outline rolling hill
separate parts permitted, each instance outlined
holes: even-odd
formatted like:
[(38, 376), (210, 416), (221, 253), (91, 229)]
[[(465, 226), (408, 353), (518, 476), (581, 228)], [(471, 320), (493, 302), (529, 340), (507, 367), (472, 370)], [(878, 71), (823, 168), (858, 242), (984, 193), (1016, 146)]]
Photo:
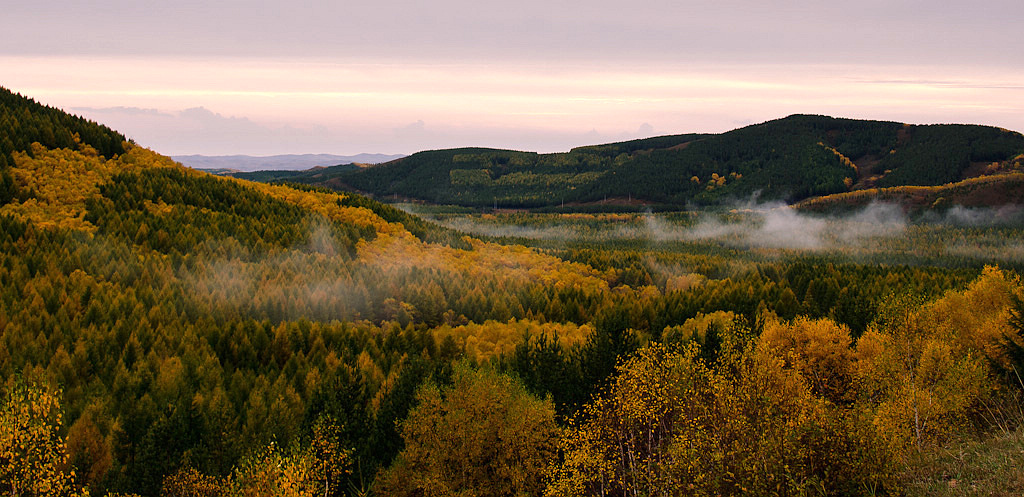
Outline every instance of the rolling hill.
[(436, 203), (470, 206), (539, 207), (575, 203), (633, 200), (651, 204), (698, 205), (727, 204), (756, 196), (761, 200), (799, 201), (807, 198), (878, 187), (940, 185), (979, 176), (1019, 170), (1024, 159), (1024, 135), (993, 127), (970, 125), (912, 125), (890, 122), (856, 120), (809, 115), (795, 115), (718, 134), (676, 135), (577, 148), (566, 153), (548, 154), (477, 148), (425, 151), (369, 169), (326, 168), (289, 175), (288, 180), (340, 190), (361, 191), (380, 197), (399, 196)]

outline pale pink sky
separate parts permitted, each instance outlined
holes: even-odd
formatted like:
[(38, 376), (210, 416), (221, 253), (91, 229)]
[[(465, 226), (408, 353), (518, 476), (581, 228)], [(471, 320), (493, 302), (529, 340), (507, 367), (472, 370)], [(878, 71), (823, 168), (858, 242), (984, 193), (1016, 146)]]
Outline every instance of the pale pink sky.
[(582, 145), (659, 134), (722, 131), (799, 112), (920, 123), (947, 122), (980, 123), (1024, 131), (1024, 49), (1016, 23), (1024, 17), (1024, 3), (1017, 0), (951, 5), (915, 1), (855, 2), (789, 1), (641, 2), (637, 3), (524, 1), (493, 5), (477, 1), (394, 2), (263, 2), (129, 1), (83, 2), (61, 0), (46, 3), (46, 12), (28, 1), (4, 5), (0, 33), (0, 86), (113, 126), (144, 145), (166, 154), (409, 153), (422, 149), (461, 146), (488, 146), (550, 152)]

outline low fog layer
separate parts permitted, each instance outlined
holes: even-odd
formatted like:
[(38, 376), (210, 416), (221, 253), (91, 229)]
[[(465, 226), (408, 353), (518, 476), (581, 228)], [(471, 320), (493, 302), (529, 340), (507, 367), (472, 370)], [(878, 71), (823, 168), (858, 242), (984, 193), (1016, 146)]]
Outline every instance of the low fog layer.
[[(609, 215), (606, 219), (586, 217), (538, 217), (535, 224), (527, 226), (511, 224), (501, 217), (485, 218), (474, 216), (437, 217), (417, 212), (415, 206), (403, 206), (406, 210), (449, 228), (477, 236), (545, 241), (596, 242), (611, 240), (633, 240), (655, 243), (677, 242), (718, 244), (739, 249), (745, 248), (808, 251), (904, 251), (910, 246), (901, 242), (913, 236), (941, 236), (930, 249), (951, 255), (997, 260), (1021, 260), (1021, 245), (1015, 235), (986, 234), (984, 239), (963, 230), (971, 228), (1006, 228), (1024, 226), (1024, 210), (1019, 206), (1006, 206), (998, 208), (971, 208), (955, 206), (942, 213), (930, 212), (912, 219), (896, 204), (874, 203), (845, 215), (821, 215), (801, 212), (781, 203), (756, 204), (752, 202), (736, 206), (728, 212), (694, 214), (693, 220), (650, 213), (645, 215)], [(955, 235), (926, 235), (925, 232), (950, 228)]]
[(908, 223), (907, 217), (899, 207), (891, 204), (872, 204), (861, 210), (845, 216), (820, 216), (805, 214), (780, 203), (758, 205), (736, 210), (739, 221), (726, 221), (715, 215), (705, 215), (692, 227), (677, 227), (666, 224), (654, 216), (647, 216), (647, 226), (652, 239), (659, 241), (713, 241), (736, 247), (754, 247), (816, 251), (861, 246), (873, 239), (881, 237), (895, 237), (904, 233)]

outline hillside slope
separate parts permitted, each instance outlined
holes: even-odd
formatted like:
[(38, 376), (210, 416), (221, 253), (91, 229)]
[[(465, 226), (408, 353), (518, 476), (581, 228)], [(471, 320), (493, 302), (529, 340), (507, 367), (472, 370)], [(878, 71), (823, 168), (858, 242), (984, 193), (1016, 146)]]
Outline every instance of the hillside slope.
[[(815, 212), (843, 212), (867, 206), (873, 203), (888, 203), (901, 205), (910, 212), (941, 211), (958, 206), (965, 208), (1009, 206), (1019, 207), (1024, 204), (1024, 175), (1020, 171), (981, 176), (936, 186), (900, 186), (880, 188), (871, 188), (812, 198), (794, 204), (794, 208)], [(1018, 162), (1015, 171), (1022, 170)]]
[[(283, 446), (299, 442), (322, 415), (344, 422), (340, 436), (363, 472), (345, 484), (357, 484), (391, 461), (399, 447), (396, 423), (409, 410), (416, 387), (466, 353), (490, 354), (500, 342), (507, 349), (532, 334), (559, 334), (567, 345), (584, 340), (593, 330), (584, 321), (610, 295), (611, 274), (520, 247), (508, 247), (473, 240), (358, 195), (221, 178), (188, 169), (170, 159), (130, 143), (108, 129), (12, 95), (0, 101), (0, 114), (32, 125), (0, 127), (0, 141), (10, 144), (3, 170), (10, 194), (0, 209), (0, 416), (7, 415), (9, 395), (34, 389), (57, 390), (62, 409), (52, 434), (67, 440), (67, 460), (79, 475), (73, 484), (89, 486), (96, 496), (108, 491), (157, 496), (172, 473), (189, 468), (226, 476), (248, 455), (274, 441)], [(40, 457), (39, 446), (8, 447), (6, 417), (0, 447)], [(473, 323), (471, 338), (458, 330)], [(0, 492), (11, 482), (3, 475)]]
[(1024, 135), (992, 127), (968, 125), (909, 125), (892, 122), (866, 121), (806, 115), (795, 115), (715, 135), (680, 135), (577, 148), (567, 153), (547, 154), (476, 148), (426, 151), (369, 169), (329, 168), (292, 175), (287, 179), (342, 190), (359, 190), (379, 196), (397, 195), (436, 203), (472, 206), (534, 207), (573, 202), (594, 202), (614, 198), (631, 198), (650, 203), (711, 205), (734, 202), (756, 195), (762, 200), (791, 201), (867, 188), (912, 185), (937, 185), (1020, 167)]
[(19, 191), (10, 174), (10, 167), (14, 165), (13, 154), (17, 152), (32, 152), (31, 143), (38, 143), (47, 148), (77, 148), (88, 147), (87, 153), (110, 158), (125, 152), (126, 138), (121, 134), (101, 125), (44, 105), (0, 87), (0, 162), (0, 206), (18, 198), (26, 198), (32, 193)]

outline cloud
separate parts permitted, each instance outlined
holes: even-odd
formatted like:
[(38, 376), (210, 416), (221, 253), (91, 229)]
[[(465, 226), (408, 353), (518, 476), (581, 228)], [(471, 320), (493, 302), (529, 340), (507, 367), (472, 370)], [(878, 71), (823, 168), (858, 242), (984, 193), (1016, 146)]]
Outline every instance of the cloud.
[(118, 106), (106, 108), (80, 107), (71, 108), (71, 112), (95, 115), (114, 115), (137, 116), (155, 116), (172, 117), (172, 115), (160, 111), (156, 109), (150, 109), (133, 107)]
[[(703, 60), (769, 63), (828, 60), (839, 62), (873, 60), (885, 63), (982, 63), (989, 61), (1021, 63), (1021, 51), (995, 48), (1017, 46), (1017, 20), (1024, 16), (1024, 6), (1017, 0), (990, 0), (986, 2), (933, 2), (924, 15), (919, 2), (885, 2), (870, 0), (855, 3), (797, 1), (773, 4), (751, 0), (694, 3), (655, 0), (638, 3), (624, 10), (619, 2), (605, 1), (553, 3), (541, 0), (475, 3), (464, 0), (348, 2), (312, 1), (299, 5), (281, 0), (269, 0), (255, 4), (244, 2), (191, 2), (185, 7), (169, 2), (111, 0), (98, 3), (69, 0), (54, 0), (46, 4), (45, 15), (31, 2), (9, 2), (5, 7), (5, 29), (0, 32), (0, 46), (8, 53), (65, 54), (119, 54), (197, 56), (258, 56), (393, 57), (477, 60), (491, 63), (513, 57), (522, 59), (577, 60), (582, 58), (625, 61), (646, 60), (682, 63)], [(62, 36), (45, 36), (58, 31)]]
[(473, 146), (547, 152), (568, 151), (571, 147), (648, 137), (651, 133), (558, 130), (529, 126), (510, 127), (481, 125), (465, 126), (428, 124), (423, 118), (396, 128), (385, 123), (371, 124), (342, 121), (327, 125), (311, 121), (308, 125), (270, 124), (242, 116), (227, 116), (200, 105), (175, 112), (146, 108), (117, 106), (112, 107), (76, 107), (72, 111), (121, 131), (142, 145), (167, 155), (233, 155), (240, 154), (258, 156), (290, 154), (322, 154), (353, 155), (363, 153), (410, 154), (418, 151)]
[(869, 84), (892, 85), (923, 86), (937, 88), (978, 89), (1022, 90), (1024, 90), (1024, 85), (1014, 84), (989, 84), (960, 80), (907, 79), (868, 79), (859, 81), (860, 83)]
[(423, 133), (426, 129), (426, 123), (422, 120), (417, 120), (417, 121), (397, 130), (398, 132), (407, 133)]
[(332, 143), (345, 143), (337, 136), (333, 136), (332, 130), (320, 125), (313, 125), (306, 127), (264, 125), (245, 117), (225, 116), (199, 105), (179, 111), (161, 111), (153, 109), (126, 107), (91, 108), (83, 107), (72, 109), (84, 116), (123, 132), (142, 145), (168, 155), (202, 154), (209, 155), (229, 155), (236, 154), (259, 155), (272, 155), (290, 153), (332, 153)]
[(426, 123), (421, 119), (407, 125), (394, 129), (393, 136), (399, 141), (405, 143), (421, 143), (429, 141), (431, 133), (427, 130)]

